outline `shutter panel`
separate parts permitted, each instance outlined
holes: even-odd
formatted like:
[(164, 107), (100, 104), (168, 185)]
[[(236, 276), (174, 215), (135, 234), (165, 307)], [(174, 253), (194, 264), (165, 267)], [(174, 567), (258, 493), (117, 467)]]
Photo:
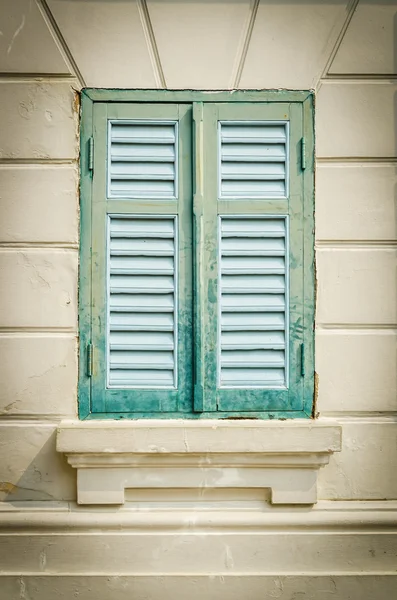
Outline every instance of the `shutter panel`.
[(140, 122), (112, 121), (110, 125), (109, 170), (108, 197), (113, 198), (119, 197), (130, 198), (161, 198), (168, 199), (177, 197), (177, 123), (153, 122), (148, 123)]
[(176, 300), (176, 218), (149, 218), (130, 216), (122, 218), (109, 216), (109, 252), (108, 327), (109, 387), (136, 388), (174, 388), (176, 380), (176, 341), (177, 337)]
[(220, 217), (220, 338), (218, 342), (220, 349), (219, 387), (241, 387), (246, 388), (257, 387), (277, 389), (285, 387), (287, 379), (286, 374), (288, 350), (287, 324), (288, 320), (287, 301), (288, 296), (287, 251), (287, 231), (285, 218), (234, 218)]
[(92, 294), (86, 299), (91, 315), (92, 374), (90, 378), (91, 412), (101, 416), (106, 415), (122, 418), (150, 416), (165, 414), (174, 415), (189, 411), (193, 384), (191, 373), (193, 347), (192, 336), (192, 224), (191, 106), (187, 104), (163, 103), (97, 102), (93, 108), (94, 162), (92, 174), (92, 214), (85, 213), (91, 220), (91, 264)]
[(246, 198), (287, 197), (287, 188), (288, 124), (282, 123), (260, 122), (220, 122), (220, 198)]
[(304, 178), (308, 171), (301, 168), (301, 142), (303, 134), (303, 113), (300, 104), (281, 102), (275, 103), (204, 103), (203, 120), (203, 200), (196, 213), (201, 216), (203, 246), (201, 257), (203, 289), (201, 293), (205, 310), (199, 356), (205, 362), (201, 399), (197, 393), (196, 411), (217, 411), (230, 416), (268, 413), (275, 417), (297, 414), (307, 416), (311, 411), (313, 371), (307, 359), (306, 348), (310, 348), (313, 324), (312, 252), (313, 228), (311, 196), (305, 197)]

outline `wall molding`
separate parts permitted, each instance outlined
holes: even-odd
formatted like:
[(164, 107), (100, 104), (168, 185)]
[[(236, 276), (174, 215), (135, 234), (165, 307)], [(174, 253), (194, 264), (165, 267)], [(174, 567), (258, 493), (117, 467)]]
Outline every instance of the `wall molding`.
[(130, 501), (121, 507), (86, 508), (74, 502), (31, 501), (27, 502), (0, 503), (0, 530), (3, 534), (7, 531), (65, 532), (69, 533), (73, 530), (89, 533), (97, 531), (109, 531), (124, 532), (138, 530), (180, 530), (182, 525), (191, 530), (204, 529), (238, 531), (258, 529), (269, 530), (321, 530), (325, 534), (324, 528), (334, 531), (382, 531), (391, 530), (397, 533), (397, 501), (331, 501), (321, 500), (314, 506), (309, 509), (304, 506), (287, 507), (273, 506), (264, 500), (260, 507), (253, 509), (227, 509), (219, 503), (219, 509), (202, 508), (199, 502), (194, 502), (191, 509), (183, 508), (175, 500), (172, 511), (169, 504), (162, 508), (160, 496), (157, 509), (148, 503), (144, 511), (144, 503), (136, 504)]
[(77, 470), (77, 500), (79, 504), (124, 504), (126, 489), (231, 488), (257, 488), (270, 489), (272, 504), (314, 504), (317, 500), (317, 476), (319, 468), (327, 464), (332, 453), (341, 451), (341, 427), (335, 423), (299, 419), (285, 422), (248, 420), (228, 421), (141, 420), (125, 422), (82, 421), (63, 421), (57, 430), (57, 450), (65, 454), (70, 465)]

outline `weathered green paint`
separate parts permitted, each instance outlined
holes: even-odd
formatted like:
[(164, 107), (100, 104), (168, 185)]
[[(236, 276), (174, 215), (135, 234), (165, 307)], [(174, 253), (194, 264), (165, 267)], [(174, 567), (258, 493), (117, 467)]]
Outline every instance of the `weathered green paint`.
[[(79, 288), (80, 369), (79, 374), (79, 418), (183, 418), (259, 418), (278, 419), (311, 416), (313, 397), (314, 355), (313, 331), (314, 315), (314, 251), (313, 244), (314, 222), (314, 149), (313, 98), (310, 92), (285, 90), (216, 92), (153, 90), (103, 90), (89, 89), (82, 92), (81, 160), (81, 238)], [(181, 253), (179, 259), (179, 354), (180, 358), (178, 390), (106, 390), (105, 373), (106, 343), (103, 326), (106, 322), (105, 273), (105, 222), (107, 214), (178, 214)], [(291, 286), (290, 390), (217, 390), (217, 270), (217, 214), (283, 215), (290, 213)], [(125, 199), (106, 200), (106, 125), (109, 118), (172, 118), (180, 118), (181, 186), (182, 192), (179, 201), (136, 201)], [(262, 120), (291, 119), (290, 203), (286, 213), (286, 200), (217, 200), (217, 119), (244, 120), (248, 118)], [(93, 378), (87, 377), (87, 345), (93, 341)], [(89, 146), (91, 135), (95, 139), (94, 176), (90, 170)], [(192, 112), (194, 127), (193, 191), (192, 189), (191, 148)], [(302, 137), (306, 140), (306, 165), (302, 160)], [(305, 343), (304, 362), (302, 366), (301, 345)]]
[(92, 184), (91, 173), (89, 169), (89, 143), (93, 130), (93, 103), (89, 97), (83, 93), (81, 99), (81, 108), (82, 114), (80, 134), (80, 248), (79, 275), (79, 374), (78, 397), (79, 418), (83, 419), (89, 416), (91, 412), (91, 397), (90, 380), (87, 376), (86, 368), (87, 360), (87, 348), (91, 340), (91, 307), (92, 303), (91, 288), (91, 217), (92, 195)]
[(193, 322), (194, 326), (193, 335), (194, 344), (193, 353), (194, 386), (193, 411), (200, 412), (206, 409), (206, 399), (204, 395), (205, 369), (205, 355), (203, 351), (203, 324), (205, 316), (205, 306), (200, 292), (203, 275), (203, 259), (201, 250), (203, 242), (203, 207), (204, 195), (203, 184), (204, 150), (203, 127), (203, 102), (193, 102), (193, 130), (194, 134), (193, 145), (193, 295), (194, 303)]
[(301, 103), (312, 96), (312, 91), (284, 90), (229, 90), (209, 91), (187, 90), (132, 90), (110, 89), (86, 88), (81, 92), (93, 101), (110, 103), (119, 102), (137, 102), (142, 103), (169, 102), (173, 103), (194, 102), (210, 102), (214, 103), (223, 102), (297, 102)]
[[(92, 338), (94, 352), (91, 391), (91, 412), (96, 413), (144, 411), (150, 413), (190, 410), (192, 391), (192, 294), (191, 255), (192, 249), (191, 204), (191, 106), (170, 104), (141, 105), (95, 103), (94, 108), (94, 137), (95, 143), (92, 206)], [(106, 336), (107, 324), (107, 297), (106, 288), (107, 272), (106, 227), (108, 214), (159, 214), (178, 215), (179, 236), (178, 345), (178, 390), (123, 389), (107, 389), (106, 379), (107, 343)], [(156, 200), (107, 199), (107, 124), (109, 119), (149, 119), (179, 120), (179, 200), (170, 201)]]
[(314, 164), (315, 150), (314, 127), (314, 99), (311, 94), (303, 103), (303, 133), (306, 144), (306, 167), (303, 173), (303, 216), (305, 229), (304, 242), (303, 297), (303, 326), (305, 333), (305, 374), (303, 382), (303, 410), (308, 416), (312, 416), (312, 411), (314, 400), (314, 329), (315, 307), (315, 282), (314, 233), (315, 229), (314, 216)]
[(87, 415), (87, 420), (96, 420), (111, 419), (115, 420), (130, 419), (146, 419), (150, 418), (161, 419), (186, 419), (190, 420), (213, 419), (227, 420), (252, 419), (283, 420), (299, 418), (307, 419), (311, 417), (305, 411), (271, 410), (266, 410), (264, 411), (225, 411), (219, 412), (215, 411), (209, 412), (190, 412), (186, 411), (172, 412), (163, 412), (152, 414), (145, 412), (120, 412), (94, 413)]

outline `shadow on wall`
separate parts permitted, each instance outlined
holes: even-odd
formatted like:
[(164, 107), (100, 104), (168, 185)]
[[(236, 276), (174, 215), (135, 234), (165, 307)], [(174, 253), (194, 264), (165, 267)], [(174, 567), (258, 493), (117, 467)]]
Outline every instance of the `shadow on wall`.
[(11, 434), (9, 440), (3, 439), (7, 449), (7, 465), (2, 469), (3, 477), (10, 473), (7, 481), (0, 481), (0, 501), (9, 503), (25, 501), (75, 501), (77, 496), (76, 485), (76, 473), (67, 463), (65, 457), (56, 451), (56, 428), (48, 426), (48, 428), (42, 428), (39, 432), (33, 431), (33, 427), (29, 427), (25, 439)]

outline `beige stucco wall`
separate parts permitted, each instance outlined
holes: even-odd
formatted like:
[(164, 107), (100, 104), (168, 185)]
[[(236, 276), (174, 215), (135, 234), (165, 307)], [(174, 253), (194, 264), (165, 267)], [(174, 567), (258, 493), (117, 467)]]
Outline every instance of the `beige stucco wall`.
[[(290, 0), (217, 0), (130, 0), (0, 0), (0, 28), (0, 497), (4, 528), (0, 533), (0, 600), (46, 600), (57, 594), (91, 600), (135, 598), (329, 598), (361, 600), (391, 598), (396, 587), (396, 531), (385, 517), (397, 510), (396, 248), (397, 90), (397, 6), (394, 1)], [(61, 419), (77, 416), (78, 127), (78, 100), (76, 91), (85, 86), (132, 88), (195, 88), (199, 89), (262, 88), (316, 89), (316, 252), (318, 285), (316, 331), (317, 410), (321, 419), (336, 419), (343, 426), (343, 448), (319, 474), (318, 529), (303, 520), (297, 533), (294, 519), (301, 519), (301, 509), (284, 509), (285, 521), (275, 533), (270, 522), (234, 531), (233, 523), (221, 532), (209, 524), (183, 535), (177, 522), (165, 532), (159, 524), (116, 532), (100, 511), (84, 509), (97, 524), (86, 527), (75, 516), (67, 536), (53, 516), (76, 511), (76, 473), (55, 450), (56, 427)], [(183, 505), (193, 512), (231, 503), (241, 511), (271, 510), (257, 491), (205, 497), (177, 493), (153, 498), (132, 497), (143, 508), (177, 509)], [(42, 520), (33, 532), (29, 516), (25, 529), (13, 524), (14, 513), (34, 510), (41, 510)], [(349, 510), (370, 515), (367, 525), (352, 524)]]

